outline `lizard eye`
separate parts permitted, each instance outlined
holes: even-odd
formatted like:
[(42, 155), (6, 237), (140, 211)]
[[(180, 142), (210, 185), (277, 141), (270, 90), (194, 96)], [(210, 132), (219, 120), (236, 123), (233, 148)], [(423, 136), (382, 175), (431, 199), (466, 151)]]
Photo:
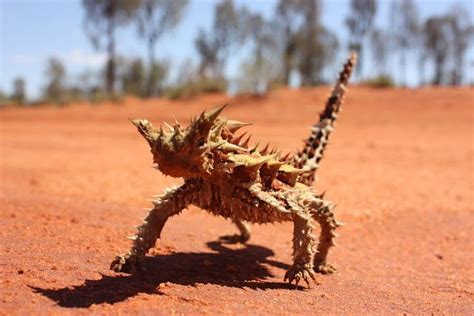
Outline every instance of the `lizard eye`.
[(202, 138), (197, 142), (197, 146), (199, 147), (203, 147), (206, 143), (205, 139), (203, 138)]

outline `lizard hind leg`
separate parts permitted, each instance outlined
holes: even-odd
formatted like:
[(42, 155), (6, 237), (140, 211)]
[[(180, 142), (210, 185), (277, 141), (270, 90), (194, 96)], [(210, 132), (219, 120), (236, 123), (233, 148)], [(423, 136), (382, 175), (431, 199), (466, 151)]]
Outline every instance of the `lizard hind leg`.
[(219, 237), (219, 240), (223, 242), (233, 244), (240, 243), (244, 244), (245, 243), (250, 239), (251, 233), (251, 226), (249, 222), (242, 220), (238, 219), (234, 219), (233, 221), (237, 227), (239, 231), (240, 234), (228, 235), (223, 236)]
[(321, 199), (315, 198), (311, 201), (312, 216), (319, 224), (321, 228), (320, 236), (316, 254), (314, 257), (314, 270), (319, 273), (326, 274), (333, 273), (337, 269), (328, 263), (327, 262), (327, 256), (330, 248), (335, 245), (334, 238), (337, 236), (335, 231), (341, 224), (336, 221), (333, 210), (336, 206), (332, 203)]

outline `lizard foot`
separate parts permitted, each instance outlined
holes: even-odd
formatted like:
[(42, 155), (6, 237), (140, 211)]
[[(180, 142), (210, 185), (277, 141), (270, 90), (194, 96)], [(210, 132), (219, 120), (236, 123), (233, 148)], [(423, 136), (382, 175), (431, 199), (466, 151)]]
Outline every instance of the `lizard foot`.
[(310, 284), (310, 280), (311, 278), (314, 282), (315, 280), (315, 276), (313, 268), (314, 267), (310, 264), (293, 264), (288, 270), (285, 275), (284, 280), (285, 283), (288, 279), (288, 282), (291, 284), (294, 280), (297, 287), (298, 286), (300, 281), (304, 280), (307, 285), (308, 288), (311, 288)]
[(325, 274), (331, 274), (337, 271), (337, 269), (333, 266), (332, 265), (325, 262), (323, 262), (314, 267), (314, 271), (318, 273)]
[(142, 271), (143, 270), (143, 266), (142, 266), (138, 257), (136, 254), (129, 253), (125, 253), (127, 254), (120, 255), (115, 258), (112, 262), (110, 266), (110, 269), (116, 272), (123, 272), (132, 274), (138, 271)]
[(227, 235), (219, 237), (219, 241), (230, 244), (235, 244), (240, 243), (245, 244), (250, 238), (250, 236), (237, 234), (233, 234), (235, 235)]

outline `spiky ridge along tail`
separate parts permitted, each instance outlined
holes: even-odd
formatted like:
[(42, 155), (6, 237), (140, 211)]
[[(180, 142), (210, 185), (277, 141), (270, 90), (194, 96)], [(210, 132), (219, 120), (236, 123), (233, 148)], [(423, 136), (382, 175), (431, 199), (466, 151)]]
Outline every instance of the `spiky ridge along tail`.
[(300, 176), (300, 182), (310, 185), (314, 182), (315, 177), (315, 173), (319, 166), (319, 163), (323, 156), (324, 150), (334, 126), (343, 101), (343, 99), (350, 76), (356, 64), (357, 55), (352, 52), (340, 73), (338, 80), (334, 86), (323, 111), (320, 115), (319, 122), (312, 127), (312, 131), (310, 137), (305, 141), (305, 145), (303, 149), (297, 152), (293, 159), (293, 163), (295, 167), (307, 170), (304, 174)]

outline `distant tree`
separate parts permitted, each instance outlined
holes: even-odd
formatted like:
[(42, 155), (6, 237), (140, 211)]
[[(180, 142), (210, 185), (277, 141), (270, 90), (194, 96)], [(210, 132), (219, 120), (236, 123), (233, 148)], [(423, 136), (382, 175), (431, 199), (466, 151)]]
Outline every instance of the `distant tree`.
[(305, 37), (301, 37), (302, 43), (302, 49), (298, 64), (298, 68), (300, 73), (303, 86), (312, 86), (324, 83), (323, 71), (329, 63), (330, 64), (336, 55), (339, 45), (338, 40), (335, 34), (331, 32), (323, 26), (319, 26), (313, 31), (309, 32), (308, 36), (308, 40), (304, 41)]
[(449, 39), (450, 35), (450, 19), (445, 16), (441, 16), (428, 18), (424, 24), (423, 31), (423, 36), (424, 52), (427, 58), (428, 59), (432, 59), (434, 63), (435, 69), (434, 75), (432, 81), (433, 85), (440, 85), (446, 81), (446, 63), (448, 59), (450, 51), (450, 43)]
[(356, 51), (359, 56), (359, 64), (355, 71), (359, 76), (362, 72), (363, 50), (364, 40), (366, 35), (370, 31), (377, 8), (377, 4), (376, 0), (350, 0), (350, 13), (345, 21), (350, 33), (350, 41), (349, 45), (350, 49)]
[(199, 94), (206, 93), (221, 93), (226, 91), (227, 87), (227, 82), (221, 78), (206, 77), (199, 73), (198, 69), (194, 64), (191, 59), (187, 59), (179, 66), (175, 85), (167, 87), (167, 88), (164, 94), (171, 99), (179, 99), (190, 98)]
[(321, 1), (317, 0), (305, 0), (300, 2), (300, 9), (304, 17), (302, 25), (298, 33), (298, 67), (301, 77), (303, 86), (311, 86), (323, 83), (322, 73), (325, 67), (335, 57), (338, 47), (338, 41), (336, 36), (322, 25), (320, 20), (321, 10)]
[(3, 91), (0, 90), (0, 107), (8, 104), (9, 102), (8, 98)]
[(298, 50), (297, 46), (298, 42), (298, 34), (303, 20), (303, 16), (301, 10), (301, 0), (280, 0), (277, 5), (275, 18), (277, 26), (280, 28), (275, 33), (281, 37), (280, 41), (282, 42), (282, 57), (281, 59), (283, 63), (282, 71), (283, 81), (285, 85), (289, 85), (292, 71), (295, 69), (297, 61), (296, 59)]
[(84, 94), (84, 98), (89, 99), (93, 89), (95, 89), (98, 85), (97, 81), (98, 77), (97, 73), (94, 71), (90, 69), (85, 69), (77, 75), (77, 77), (76, 81), (78, 86)]
[(25, 89), (26, 84), (24, 79), (20, 77), (13, 79), (13, 90), (10, 99), (14, 102), (18, 104), (23, 105), (26, 103), (26, 97), (27, 99), (26, 92), (26, 87)]
[[(423, 43), (421, 43), (420, 51), (418, 55), (418, 66), (419, 80), (418, 85), (423, 87), (426, 83), (426, 64), (428, 57), (426, 51), (423, 47)], [(420, 30), (423, 31), (423, 28)]]
[(85, 11), (85, 30), (95, 48), (100, 50), (103, 39), (107, 42), (107, 49), (108, 59), (106, 67), (106, 89), (110, 96), (114, 93), (116, 74), (116, 63), (115, 59), (116, 50), (115, 33), (117, 28), (130, 22), (137, 10), (140, 4), (140, 0), (81, 0)]
[(321, 5), (321, 1), (317, 0), (307, 0), (299, 2), (298, 7), (303, 17), (303, 22), (298, 33), (299, 59), (298, 66), (301, 77), (302, 86), (310, 86), (320, 83), (320, 71), (323, 65), (319, 64), (323, 58), (318, 58), (325, 54), (323, 45), (320, 40), (322, 31), (322, 27), (320, 25)]
[(192, 59), (189, 58), (185, 60), (178, 66), (177, 76), (176, 77), (176, 81), (177, 85), (183, 85), (194, 81), (197, 80), (200, 75), (199, 73), (199, 69), (197, 67), (194, 63)]
[(45, 76), (47, 79), (47, 83), (43, 93), (44, 93), (44, 99), (50, 102), (59, 103), (65, 102), (66, 92), (66, 73), (65, 68), (62, 62), (58, 58), (51, 57), (47, 62)]
[(167, 72), (168, 67), (167, 62), (157, 61), (148, 68), (145, 67), (141, 58), (136, 58), (132, 60), (127, 60), (121, 57), (118, 61), (122, 92), (126, 94), (144, 98), (150, 96), (148, 92), (150, 88), (153, 92), (153, 96), (158, 96), (162, 94), (164, 90), (164, 86), (168, 71)]
[(65, 102), (74, 102), (83, 101), (87, 99), (87, 95), (85, 91), (83, 90), (81, 86), (77, 85), (72, 85), (68, 87), (66, 91)]
[(278, 81), (281, 71), (278, 66), (278, 62), (274, 59), (280, 56), (274, 54), (279, 45), (274, 36), (275, 27), (274, 23), (263, 18), (261, 14), (246, 12), (247, 16), (244, 23), (248, 30), (251, 47), (250, 57), (241, 64), (241, 77), (238, 82), (239, 90), (243, 92), (251, 91), (254, 94), (265, 94), (271, 86)]
[(388, 56), (391, 46), (386, 43), (390, 41), (390, 36), (387, 32), (383, 30), (378, 28), (374, 28), (370, 34), (370, 42), (371, 46), (370, 46), (374, 62), (377, 69), (377, 74), (378, 76), (386, 74), (386, 65)]
[(460, 85), (463, 81), (463, 74), (465, 66), (465, 57), (467, 50), (473, 39), (474, 35), (474, 26), (471, 21), (472, 20), (469, 14), (469, 9), (457, 4), (452, 7), (448, 13), (448, 17), (451, 30), (451, 42), (450, 47), (452, 47), (452, 67), (450, 83), (453, 85)]
[(301, 77), (302, 85), (313, 85), (321, 83), (323, 80), (322, 76), (324, 68), (336, 54), (338, 47), (338, 41), (335, 35), (322, 25), (321, 20), (322, 0), (280, 0), (277, 6), (275, 20), (278, 28), (274, 27), (274, 33), (280, 35), (282, 62), (282, 77), (283, 81), (286, 85), (290, 85), (290, 77), (294, 70), (298, 70)]
[(147, 94), (145, 93), (146, 87), (146, 75), (144, 66), (142, 60), (138, 58), (131, 61), (125, 68), (122, 75), (122, 89), (124, 93), (141, 97), (143, 97)]
[(149, 96), (157, 95), (158, 92), (155, 88), (157, 87), (156, 82), (159, 77), (161, 69), (160, 68), (156, 61), (155, 54), (156, 43), (164, 33), (176, 27), (182, 18), (184, 11), (189, 1), (185, 0), (142, 0), (142, 4), (138, 12), (138, 28), (140, 36), (147, 40), (148, 52), (148, 62), (150, 70), (146, 91), (146, 95)]
[(407, 55), (408, 51), (416, 46), (419, 39), (419, 32), (420, 28), (419, 23), (419, 16), (418, 9), (414, 0), (393, 0), (391, 8), (391, 22), (390, 26), (394, 41), (395, 48), (399, 53), (399, 62), (402, 75), (400, 76), (401, 80), (400, 82), (404, 87), (407, 83)]
[(168, 63), (163, 61), (156, 61), (148, 70), (147, 87), (148, 85), (147, 92), (147, 96), (149, 96), (148, 91), (153, 91), (151, 95), (156, 96), (161, 96), (164, 91), (164, 87), (168, 74)]
[(215, 9), (213, 33), (220, 49), (219, 56), (221, 63), (224, 65), (231, 51), (240, 45), (244, 41), (246, 34), (245, 29), (242, 25), (240, 19), (242, 11), (240, 11), (234, 6), (234, 2), (231, 0), (224, 0), (218, 4)]
[(202, 74), (210, 74), (216, 77), (222, 77), (229, 54), (242, 45), (247, 34), (247, 28), (243, 27), (241, 17), (246, 16), (243, 11), (236, 8), (232, 0), (223, 0), (216, 5), (214, 13), (214, 21), (212, 30), (208, 33), (203, 30), (200, 31), (195, 43), (200, 59), (200, 70)]
[(219, 59), (218, 55), (219, 51), (219, 45), (215, 39), (203, 30), (201, 28), (195, 41), (195, 46), (198, 53), (200, 59), (199, 72), (200, 76), (205, 77), (217, 77), (221, 71), (219, 67)]

